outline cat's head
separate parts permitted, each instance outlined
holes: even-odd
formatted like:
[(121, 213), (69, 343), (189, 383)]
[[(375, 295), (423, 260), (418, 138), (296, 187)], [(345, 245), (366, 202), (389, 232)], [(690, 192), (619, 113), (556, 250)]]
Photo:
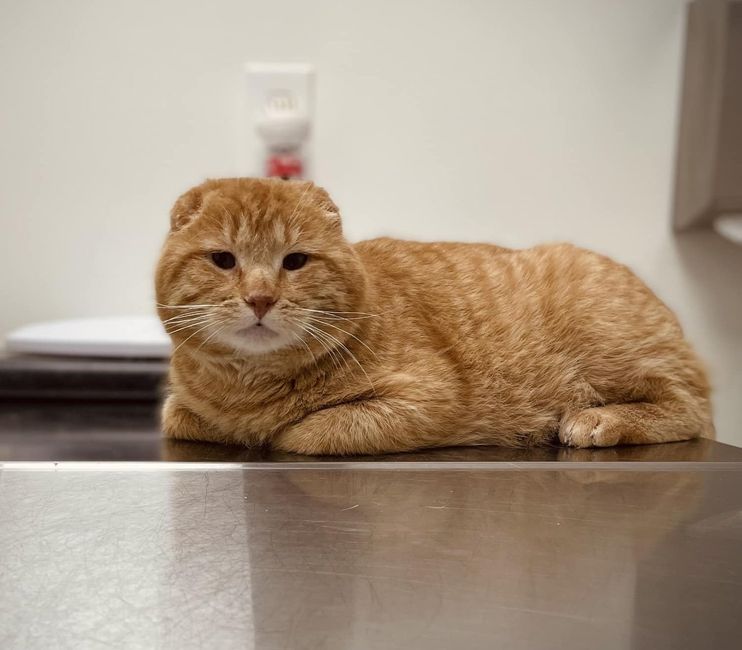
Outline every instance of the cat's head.
[(171, 227), (157, 268), (156, 289), (159, 313), (175, 344), (185, 350), (262, 356), (279, 350), (304, 352), (318, 343), (312, 333), (323, 319), (328, 322), (341, 318), (343, 313), (357, 311), (363, 300), (365, 278), (358, 257), (343, 236), (338, 209), (325, 191), (310, 182), (238, 178), (209, 180), (185, 193), (176, 202), (171, 213)]

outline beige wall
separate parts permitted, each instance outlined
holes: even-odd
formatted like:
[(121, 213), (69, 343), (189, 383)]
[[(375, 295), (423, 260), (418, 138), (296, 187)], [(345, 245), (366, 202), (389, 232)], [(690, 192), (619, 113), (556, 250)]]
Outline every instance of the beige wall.
[(242, 114), (242, 63), (247, 60), (312, 61), (318, 68), (318, 99), (315, 147), (315, 176), (333, 192), (344, 211), (348, 234), (355, 239), (384, 233), (427, 239), (482, 239), (518, 246), (551, 240), (569, 240), (603, 251), (633, 266), (680, 315), (688, 333), (713, 368), (720, 440), (742, 443), (742, 250), (703, 232), (673, 237), (669, 224), (684, 5), (681, 0), (410, 1), (353, 2), (346, 0), (263, 2), (237, 0), (145, 2), (5, 0), (0, 1), (0, 209), (2, 300), (0, 333), (25, 322), (56, 317), (151, 312), (151, 271), (165, 228), (169, 204), (182, 189), (204, 177), (253, 173)]

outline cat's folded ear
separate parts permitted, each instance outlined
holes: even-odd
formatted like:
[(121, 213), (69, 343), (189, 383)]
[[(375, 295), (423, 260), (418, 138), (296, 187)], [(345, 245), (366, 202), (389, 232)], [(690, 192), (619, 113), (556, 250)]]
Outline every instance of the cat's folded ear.
[(313, 189), (316, 205), (325, 211), (326, 215), (331, 219), (339, 224), (340, 222), (340, 214), (339, 209), (333, 201), (326, 190), (319, 186), (314, 185)]
[(202, 186), (198, 186), (191, 189), (179, 197), (172, 208), (170, 215), (170, 219), (171, 231), (175, 232), (190, 223), (196, 216), (203, 203), (203, 190)]

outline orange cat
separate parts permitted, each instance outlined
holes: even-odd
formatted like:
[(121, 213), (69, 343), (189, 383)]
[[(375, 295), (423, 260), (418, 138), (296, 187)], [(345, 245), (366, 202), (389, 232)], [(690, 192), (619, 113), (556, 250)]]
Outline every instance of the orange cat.
[(163, 410), (163, 429), (167, 437), (262, 445), (308, 454), (349, 454), (400, 451), (434, 446), (495, 444), (511, 446), (537, 445), (557, 441), (576, 447), (661, 442), (713, 435), (707, 376), (670, 310), (628, 269), (600, 255), (562, 243), (515, 251), (484, 244), (418, 243), (381, 238), (352, 245), (343, 238), (338, 210), (324, 190), (306, 182), (259, 179), (210, 180), (181, 196), (171, 212), (171, 228), (157, 270), (158, 311), (174, 342), (169, 391)]

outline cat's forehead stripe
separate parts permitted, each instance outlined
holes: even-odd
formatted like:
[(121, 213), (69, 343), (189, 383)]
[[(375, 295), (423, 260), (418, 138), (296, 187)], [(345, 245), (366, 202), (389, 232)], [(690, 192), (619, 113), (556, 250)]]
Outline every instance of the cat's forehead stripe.
[(288, 243), (295, 239), (300, 231), (299, 225), (296, 221), (296, 215), (290, 220), (286, 218), (286, 203), (272, 206), (258, 200), (250, 201), (244, 200), (238, 205), (234, 204), (228, 207), (222, 205), (216, 212), (215, 217), (222, 220), (222, 234), (232, 241), (244, 241), (267, 240), (265, 242)]

